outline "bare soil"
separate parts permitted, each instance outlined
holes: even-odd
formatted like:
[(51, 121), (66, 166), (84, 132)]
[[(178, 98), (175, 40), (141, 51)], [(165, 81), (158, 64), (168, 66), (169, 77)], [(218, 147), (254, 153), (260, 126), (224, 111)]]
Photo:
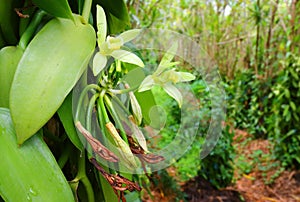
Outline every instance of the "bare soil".
[[(245, 163), (245, 165), (251, 167), (251, 171), (245, 173), (240, 167), (236, 166), (235, 171), (235, 180), (231, 186), (219, 190), (210, 185), (210, 183), (200, 177), (199, 176), (184, 183), (179, 183), (181, 189), (184, 193), (184, 198), (179, 199), (177, 193), (168, 191), (168, 187), (160, 186), (151, 187), (152, 198), (145, 194), (143, 201), (148, 202), (160, 201), (164, 202), (175, 201), (204, 202), (238, 202), (242, 201), (251, 202), (300, 202), (300, 170), (284, 170), (280, 167), (280, 163), (270, 157), (272, 146), (268, 140), (253, 139), (248, 133), (239, 130), (235, 130), (234, 145), (237, 153), (237, 157), (242, 157), (242, 159)], [(168, 173), (176, 179), (174, 168), (169, 168)]]

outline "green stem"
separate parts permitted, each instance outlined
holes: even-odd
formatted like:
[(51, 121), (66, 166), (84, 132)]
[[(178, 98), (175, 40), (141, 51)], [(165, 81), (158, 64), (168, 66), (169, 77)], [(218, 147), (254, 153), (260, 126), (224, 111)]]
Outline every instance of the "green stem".
[(139, 85), (136, 86), (124, 89), (110, 89), (109, 92), (116, 94), (122, 94), (137, 90), (139, 86)]
[(88, 199), (88, 202), (93, 202), (95, 201), (93, 189), (91, 184), (87, 176), (86, 175), (85, 156), (85, 154), (84, 149), (81, 155), (79, 155), (78, 162), (78, 171), (77, 175), (75, 179), (79, 179), (83, 184), (86, 190), (87, 195)]
[(90, 100), (89, 103), (87, 111), (86, 120), (86, 126), (87, 130), (91, 132), (91, 124), (92, 116), (93, 108), (98, 97), (99, 97), (99, 93), (97, 93), (93, 95)]
[[(99, 102), (99, 98), (98, 100), (97, 106), (98, 118), (98, 119), (100, 127), (100, 129), (103, 135), (103, 139), (102, 140), (103, 144), (107, 146), (108, 149), (110, 149), (109, 144), (108, 144), (106, 139), (105, 137), (109, 138), (111, 140), (107, 140), (112, 142), (114, 141), (108, 133), (107, 129), (106, 129), (104, 120), (103, 116)], [(112, 163), (108, 161), (107, 160), (107, 165), (105, 165), (109, 168), (113, 167), (112, 166)], [(110, 171), (110, 173), (112, 173), (116, 174), (117, 173), (113, 170), (109, 169)], [(99, 174), (101, 175), (100, 172)]]
[(98, 102), (99, 108), (101, 110), (105, 124), (109, 123), (110, 121), (110, 120), (107, 113), (104, 103), (104, 100), (103, 99), (105, 95), (105, 91), (102, 91), (100, 94)]
[(84, 19), (87, 24), (89, 19), (92, 3), (92, 0), (85, 0), (83, 8), (82, 16)]
[(46, 14), (47, 13), (42, 10), (38, 10), (34, 16), (32, 20), (29, 25), (25, 31), (22, 35), (19, 42), (19, 46), (24, 50), (25, 50), (29, 42), (32, 38), (32, 37), (36, 30), (38, 26), (39, 26), (42, 19)]
[(128, 141), (125, 130), (124, 129), (120, 119), (119, 118), (119, 117), (113, 106), (111, 101), (108, 97), (108, 96), (105, 95), (104, 97), (106, 104), (107, 105), (110, 112), (117, 126), (119, 127), (121, 136), (126, 143), (129, 144)]
[(129, 116), (131, 114), (129, 110), (128, 110), (117, 96), (113, 94), (110, 94), (112, 98)]
[(60, 168), (62, 169), (64, 167), (68, 160), (72, 150), (71, 144), (68, 142), (66, 146), (66, 148), (64, 148), (62, 153), (57, 162)]
[(90, 84), (86, 86), (81, 93), (79, 98), (76, 110), (75, 116), (75, 120), (74, 120), (75, 122), (79, 121), (79, 116), (80, 108), (82, 105), (83, 101), (85, 97), (88, 92), (88, 91), (93, 90), (95, 91), (92, 93), (96, 93), (95, 89), (96, 90), (101, 91), (100, 87), (98, 85), (94, 84)]

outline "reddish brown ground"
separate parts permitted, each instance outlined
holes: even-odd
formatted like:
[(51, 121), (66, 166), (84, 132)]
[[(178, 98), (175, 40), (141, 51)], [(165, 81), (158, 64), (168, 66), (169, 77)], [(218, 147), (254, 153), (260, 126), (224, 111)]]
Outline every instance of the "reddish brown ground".
[[(235, 172), (235, 181), (233, 185), (222, 190), (218, 190), (213, 187), (205, 180), (197, 177), (181, 184), (181, 190), (185, 192), (187, 201), (194, 202), (237, 202), (241, 201), (252, 202), (300, 202), (300, 171), (285, 171), (280, 169), (279, 163), (271, 159), (270, 151), (272, 148), (268, 140), (251, 140), (251, 136), (245, 132), (238, 130), (235, 131), (234, 146), (236, 147), (237, 157), (241, 157), (245, 164), (251, 166), (251, 171), (246, 174), (242, 172), (241, 167), (236, 167)], [(144, 197), (143, 201), (148, 202), (154, 202), (158, 201), (167, 202), (175, 201), (176, 194), (161, 185), (162, 186), (156, 186), (151, 188), (152, 198), (146, 193)], [(171, 177), (175, 172), (173, 168), (169, 168), (168, 171)]]

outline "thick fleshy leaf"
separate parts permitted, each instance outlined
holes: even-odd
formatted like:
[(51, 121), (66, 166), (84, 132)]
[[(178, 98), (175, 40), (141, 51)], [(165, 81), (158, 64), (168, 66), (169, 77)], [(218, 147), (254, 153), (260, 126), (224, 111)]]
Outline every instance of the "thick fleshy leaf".
[(2, 44), (12, 45), (16, 45), (18, 41), (19, 18), (14, 9), (22, 7), (22, 6), (24, 2), (19, 0), (0, 0), (0, 29), (1, 35), (3, 40)]
[(93, 0), (93, 5), (98, 4), (103, 8), (106, 14), (107, 21), (109, 33), (112, 34), (116, 34), (121, 32), (128, 26), (130, 26), (130, 20), (126, 4), (125, 4), (124, 0), (117, 0), (111, 1), (105, 0)]
[(50, 14), (56, 17), (67, 18), (74, 20), (71, 9), (69, 5), (67, 0), (32, 0), (35, 5), (44, 10)]
[(8, 107), (9, 105), (9, 94), (12, 82), (14, 77), (15, 71), (22, 56), (24, 51), (19, 47), (13, 46), (7, 46), (0, 50), (0, 74), (1, 78), (0, 81), (0, 107)]
[(46, 202), (59, 201), (73, 202), (74, 198), (69, 185), (50, 150), (39, 134), (37, 134), (31, 138), (20, 147), (17, 142), (15, 130), (11, 119), (9, 110), (4, 108), (0, 108), (0, 159), (1, 163), (0, 170), (0, 194), (4, 201), (42, 201)]
[(116, 59), (120, 60), (120, 61), (132, 64), (134, 64), (140, 67), (144, 67), (144, 64), (142, 60), (136, 55), (127, 51), (123, 50), (116, 50), (112, 52), (111, 55), (113, 57)]
[(81, 151), (84, 149), (83, 145), (77, 134), (77, 132), (74, 125), (72, 109), (72, 93), (70, 93), (64, 101), (60, 108), (59, 108), (57, 112), (65, 130), (67, 135), (73, 144)]
[(141, 31), (140, 29), (133, 29), (126, 31), (122, 33), (117, 37), (122, 38), (123, 42), (124, 43), (128, 42), (132, 40), (138, 36)]
[(99, 47), (102, 43), (104, 43), (106, 38), (107, 32), (107, 27), (106, 16), (104, 11), (102, 7), (98, 5), (97, 6), (97, 15), (96, 19), (97, 23), (97, 31), (98, 43)]
[(149, 90), (153, 87), (155, 83), (152, 77), (154, 76), (150, 75), (146, 77), (142, 82), (139, 87), (138, 93), (139, 92), (143, 92)]
[[(157, 75), (163, 72), (166, 68), (170, 67), (170, 65), (171, 62), (176, 54), (178, 47), (178, 43), (176, 42), (177, 43), (173, 43), (172, 45), (167, 51), (164, 55), (156, 71), (155, 70), (155, 74), (157, 74)], [(171, 64), (172, 67), (174, 65), (172, 64)]]
[(76, 83), (87, 66), (96, 44), (96, 36), (93, 28), (89, 25), (81, 23), (81, 17), (76, 15), (76, 24), (69, 19), (55, 18), (48, 22), (39, 32), (30, 43), (26, 49), (18, 65), (11, 87), (9, 104), (16, 131), (19, 145), (21, 144), (35, 133), (53, 116)]
[(96, 53), (93, 59), (93, 72), (94, 76), (98, 75), (105, 67), (107, 63), (107, 58), (106, 56), (99, 53), (99, 52), (97, 53)]
[(183, 98), (181, 93), (175, 86), (170, 83), (166, 83), (166, 84), (162, 86), (165, 91), (173, 98), (176, 100), (179, 106), (180, 109), (181, 107), (183, 102)]

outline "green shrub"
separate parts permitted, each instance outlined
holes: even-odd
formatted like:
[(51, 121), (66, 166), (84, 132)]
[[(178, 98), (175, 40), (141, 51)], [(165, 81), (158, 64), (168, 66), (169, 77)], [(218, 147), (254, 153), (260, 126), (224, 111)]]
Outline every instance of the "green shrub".
[(276, 84), (272, 89), (272, 93), (268, 96), (272, 101), (272, 109), (271, 107), (272, 116), (269, 116), (267, 121), (268, 125), (268, 130), (270, 133), (270, 137), (274, 142), (274, 152), (277, 158), (282, 161), (283, 166), (292, 167), (294, 166), (298, 168), (300, 167), (300, 121), (300, 57), (293, 55), (289, 55), (285, 61), (283, 61), (283, 67), (282, 71), (278, 75), (276, 80)]
[(232, 119), (234, 123), (234, 127), (241, 129), (246, 129), (249, 133), (254, 135), (256, 138), (267, 137), (267, 131), (265, 123), (265, 119), (269, 114), (269, 109), (270, 101), (268, 100), (268, 96), (272, 83), (272, 79), (263, 80), (258, 78), (251, 70), (247, 69), (237, 73), (235, 78), (227, 83), (226, 90), (228, 97), (227, 113), (228, 117)]
[[(186, 152), (174, 165), (181, 181), (185, 181), (190, 179), (199, 175), (210, 181), (212, 185), (218, 188), (225, 187), (231, 182), (233, 175), (233, 169), (232, 162), (234, 155), (234, 150), (231, 144), (232, 142), (233, 134), (229, 132), (229, 128), (226, 128), (223, 135), (220, 138), (211, 153), (205, 158), (201, 160), (200, 156), (201, 150), (203, 146), (204, 138), (209, 126), (211, 117), (211, 101), (209, 95), (210, 92), (205, 82), (200, 78), (191, 83), (191, 88), (200, 104), (200, 109), (197, 115), (200, 121), (200, 122), (196, 137), (192, 145), (188, 148)], [(180, 124), (180, 111), (177, 107), (177, 103), (173, 100), (169, 100), (163, 93), (161, 95), (157, 89), (156, 95), (160, 94), (159, 99), (156, 102), (159, 103), (169, 112), (167, 116), (167, 122), (165, 127), (161, 134), (163, 139), (158, 143), (161, 148), (170, 143), (176, 134)]]
[(232, 182), (234, 170), (233, 165), (233, 161), (235, 154), (234, 147), (233, 149), (232, 142), (234, 134), (230, 132), (228, 125), (222, 135), (218, 141), (215, 147), (209, 155), (201, 161), (201, 168), (198, 173), (198, 175), (203, 177), (207, 180), (214, 186), (217, 188), (221, 188), (227, 186)]

